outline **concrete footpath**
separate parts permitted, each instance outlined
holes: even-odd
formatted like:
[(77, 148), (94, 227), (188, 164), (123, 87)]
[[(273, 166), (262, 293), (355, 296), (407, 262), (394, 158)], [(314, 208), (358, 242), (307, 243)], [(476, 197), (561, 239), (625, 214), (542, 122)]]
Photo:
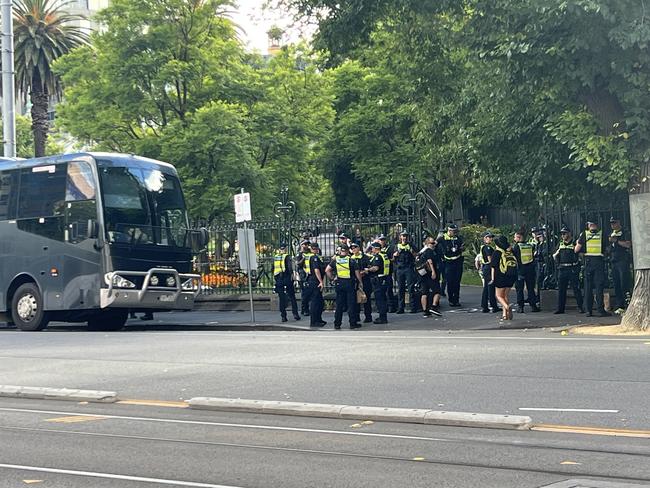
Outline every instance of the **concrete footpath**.
[[(445, 298), (441, 301), (443, 317), (424, 318), (421, 313), (389, 314), (389, 323), (384, 325), (364, 324), (362, 330), (386, 331), (393, 330), (495, 330), (503, 329), (558, 328), (580, 325), (614, 325), (620, 323), (620, 315), (605, 318), (595, 317), (588, 318), (574, 309), (568, 308), (566, 314), (554, 316), (555, 304), (542, 304), (542, 311), (538, 313), (530, 313), (530, 307), (526, 306), (524, 315), (515, 313), (513, 321), (503, 322), (500, 313), (482, 313), (480, 306), (481, 288), (473, 286), (463, 286), (461, 293), (461, 308), (450, 308)], [(153, 321), (129, 320), (128, 328), (159, 329), (186, 327), (191, 329), (212, 328), (239, 330), (310, 330), (308, 316), (299, 321), (294, 320), (288, 312), (289, 321), (282, 324), (279, 312), (267, 311), (255, 311), (255, 323), (251, 322), (251, 311), (207, 311), (200, 310), (191, 312), (157, 313)], [(334, 311), (325, 311), (323, 317), (327, 324), (322, 330), (333, 329)], [(347, 314), (343, 316), (343, 331), (347, 326)], [(573, 306), (573, 300), (569, 298), (569, 306)], [(510, 299), (515, 300), (514, 290)]]

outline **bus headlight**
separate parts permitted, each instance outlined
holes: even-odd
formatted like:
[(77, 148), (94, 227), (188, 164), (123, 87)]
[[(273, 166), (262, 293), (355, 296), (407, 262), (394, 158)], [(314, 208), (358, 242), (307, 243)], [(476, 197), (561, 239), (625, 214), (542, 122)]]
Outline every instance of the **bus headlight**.
[(173, 287), (177, 284), (176, 283), (174, 276), (168, 276), (166, 279), (166, 285), (169, 287)]
[(159, 282), (159, 278), (155, 275), (152, 275), (150, 278), (150, 284), (153, 286), (158, 286)]
[(198, 290), (199, 284), (199, 280), (194, 278), (191, 278), (187, 280), (182, 284), (182, 290), (185, 291), (194, 291)]
[(112, 279), (112, 283), (114, 287), (119, 288), (136, 288), (135, 284), (129, 280), (123, 277), (118, 275), (114, 275)]

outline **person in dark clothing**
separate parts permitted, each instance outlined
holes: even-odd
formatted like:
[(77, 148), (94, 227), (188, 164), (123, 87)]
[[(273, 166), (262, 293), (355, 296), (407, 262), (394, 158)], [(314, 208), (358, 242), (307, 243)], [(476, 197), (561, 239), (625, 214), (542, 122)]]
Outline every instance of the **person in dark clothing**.
[[(366, 271), (370, 264), (369, 256), (361, 252), (360, 245), (355, 242), (351, 242), (350, 249), (352, 253), (350, 257), (357, 262), (356, 268), (359, 270), (361, 277), (361, 286), (367, 298), (366, 302), (363, 305), (364, 318), (363, 323), (372, 323), (372, 304), (371, 300), (372, 294), (372, 286), (370, 277), (367, 271)], [(357, 307), (357, 322), (360, 322), (360, 311), (361, 307)]]
[(608, 242), (604, 238), (602, 229), (599, 228), (599, 225), (595, 219), (588, 221), (588, 230), (581, 234), (575, 247), (575, 252), (584, 254), (584, 308), (588, 317), (593, 316), (593, 308), (594, 298), (599, 313), (602, 318), (612, 315), (604, 309), (604, 288), (606, 279), (605, 262), (605, 256), (608, 246)]
[(362, 287), (360, 271), (357, 268), (359, 260), (351, 259), (348, 246), (345, 243), (340, 245), (339, 255), (334, 257), (328, 265), (326, 269), (326, 273), (335, 287), (336, 299), (336, 303), (334, 325), (335, 329), (340, 329), (344, 310), (347, 310), (350, 328), (355, 329), (361, 327), (357, 319), (358, 314), (357, 309), (356, 297), (357, 283)]
[(541, 293), (542, 289), (545, 289), (546, 269), (546, 261), (548, 253), (548, 245), (546, 241), (545, 230), (543, 227), (535, 230), (532, 241), (534, 248), (534, 259), (536, 271), (536, 288), (537, 296), (541, 298)]
[(389, 267), (386, 276), (386, 291), (389, 313), (397, 313), (397, 298), (394, 294), (394, 285), (393, 276), (394, 272), (393, 255), (394, 250), (392, 245), (388, 244), (388, 238), (383, 234), (378, 237), (378, 241), (381, 246), (381, 254), (384, 261), (384, 265)]
[(513, 250), (505, 236), (501, 235), (496, 238), (495, 243), (495, 250), (492, 255), (490, 264), (491, 268), (491, 282), (495, 287), (495, 292), (497, 300), (502, 306), (503, 315), (502, 320), (512, 320), (513, 316), (509, 301), (509, 293), (517, 278), (517, 261), (514, 255)]
[(322, 318), (322, 314), (324, 307), (323, 291), (324, 287), (324, 282), (322, 268), (322, 261), (319, 255), (320, 251), (319, 247), (317, 243), (311, 243), (311, 255), (309, 259), (309, 267), (310, 273), (307, 280), (310, 321), (310, 327), (321, 327), (327, 324)]
[(274, 256), (274, 260), (273, 271), (275, 284), (274, 291), (278, 294), (279, 300), (279, 305), (282, 322), (287, 322), (287, 316), (286, 309), (288, 304), (291, 304), (292, 313), (295, 320), (300, 320), (295, 293), (293, 278), (293, 271), (291, 263), (291, 259), (288, 253), (286, 244), (280, 244), (278, 250)]
[(410, 308), (410, 313), (415, 313), (417, 309), (414, 287), (415, 283), (415, 272), (414, 268), (415, 252), (409, 241), (409, 233), (405, 231), (400, 234), (400, 241), (397, 245), (393, 257), (396, 269), (396, 277), (398, 285), (398, 308), (397, 313), (402, 315), (405, 311), (405, 296), (407, 289), (409, 294)]
[(439, 309), (440, 295), (441, 290), (440, 285), (440, 277), (439, 272), (436, 266), (435, 249), (437, 243), (433, 238), (429, 237), (424, 241), (424, 247), (418, 254), (415, 261), (415, 266), (418, 277), (418, 286), (421, 296), (421, 304), (423, 311), (423, 316), (428, 317), (432, 315), (441, 316)]
[(620, 221), (614, 217), (610, 217), (611, 233), (609, 239), (609, 247), (611, 268), (615, 294), (615, 302), (612, 306), (612, 310), (620, 314), (626, 309), (627, 299), (630, 292), (630, 251), (632, 244), (626, 232), (622, 229)]
[(490, 231), (483, 233), (483, 245), (481, 246), (480, 253), (481, 273), (483, 281), (483, 288), (481, 305), (483, 313), (489, 313), (488, 302), (493, 313), (497, 313), (501, 311), (497, 303), (494, 284), (490, 285), (491, 280), (491, 269), (490, 262), (494, 250), (492, 244), (494, 236)]
[(440, 247), (444, 263), (444, 268), (445, 278), (447, 285), (447, 292), (449, 305), (453, 307), (460, 307), (460, 286), (462, 277), (464, 260), (463, 256), (464, 246), (463, 238), (459, 234), (458, 226), (454, 224), (449, 224), (447, 232), (437, 239), (437, 246)]
[(565, 313), (567, 289), (570, 284), (572, 286), (579, 311), (584, 314), (582, 293), (581, 293), (579, 276), (580, 268), (579, 256), (575, 252), (575, 244), (571, 230), (565, 227), (561, 228), (561, 241), (557, 250), (553, 255), (558, 267), (558, 301), (557, 308), (554, 314), (561, 314)]
[(517, 260), (518, 266), (516, 286), (517, 298), (517, 313), (524, 313), (524, 285), (527, 291), (527, 300), (533, 312), (541, 311), (537, 305), (538, 301), (538, 297), (535, 292), (536, 274), (536, 265), (534, 259), (535, 246), (529, 242), (525, 242), (523, 232), (515, 232), (514, 239), (513, 252)]
[(310, 259), (312, 255), (311, 248), (311, 242), (308, 240), (304, 240), (300, 244), (301, 248), (296, 257), (296, 266), (300, 280), (301, 290), (301, 312), (303, 316), (309, 316), (309, 300), (312, 292), (308, 286), (308, 277), (310, 273)]
[(387, 296), (387, 285), (386, 274), (389, 268), (385, 263), (381, 253), (381, 244), (378, 242), (373, 242), (371, 246), (372, 255), (369, 263), (369, 267), (365, 270), (370, 277), (373, 288), (376, 306), (378, 310), (379, 316), (373, 323), (376, 324), (384, 324), (388, 323), (387, 318), (388, 309)]

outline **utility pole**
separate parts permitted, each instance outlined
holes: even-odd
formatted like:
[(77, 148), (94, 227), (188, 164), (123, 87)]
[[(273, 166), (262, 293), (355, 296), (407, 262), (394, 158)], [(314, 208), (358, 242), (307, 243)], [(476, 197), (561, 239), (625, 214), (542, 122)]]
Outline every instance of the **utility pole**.
[(13, 0), (0, 0), (0, 13), (2, 25), (2, 39), (1, 43), (2, 55), (2, 97), (3, 101), (2, 105), (3, 127), (4, 157), (16, 157), (16, 138), (15, 115), (15, 89), (14, 56), (13, 11)]

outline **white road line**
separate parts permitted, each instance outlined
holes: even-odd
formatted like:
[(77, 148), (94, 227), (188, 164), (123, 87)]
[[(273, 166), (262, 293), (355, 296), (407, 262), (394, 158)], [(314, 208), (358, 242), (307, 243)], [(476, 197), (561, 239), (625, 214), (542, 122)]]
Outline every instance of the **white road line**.
[[(416, 436), (385, 434), (361, 432), (354, 432), (331, 430), (288, 427), (248, 424), (225, 423), (219, 422), (198, 421), (125, 416), (107, 415), (101, 414), (103, 419), (131, 420), (137, 421), (163, 423), (197, 425), (250, 429), (312, 433), (338, 435), (384, 438), (427, 441), (444, 442), (451, 442), (446, 439)], [(96, 414), (80, 413), (12, 408), (0, 408), (1, 411), (24, 413), (30, 413), (63, 415), (86, 416), (94, 417), (100, 414)]]
[(619, 413), (619, 410), (597, 409), (589, 409), (567, 408), (548, 408), (528, 407), (523, 408), (519, 408), (518, 410), (523, 411), (535, 411), (558, 412), (569, 412), (592, 413)]
[(109, 479), (142, 482), (189, 487), (202, 488), (242, 488), (228, 485), (211, 484), (183, 481), (143, 477), (104, 473), (51, 468), (30, 466), (5, 464), (0, 464), (0, 468), (15, 470), (69, 475), (76, 476)]

